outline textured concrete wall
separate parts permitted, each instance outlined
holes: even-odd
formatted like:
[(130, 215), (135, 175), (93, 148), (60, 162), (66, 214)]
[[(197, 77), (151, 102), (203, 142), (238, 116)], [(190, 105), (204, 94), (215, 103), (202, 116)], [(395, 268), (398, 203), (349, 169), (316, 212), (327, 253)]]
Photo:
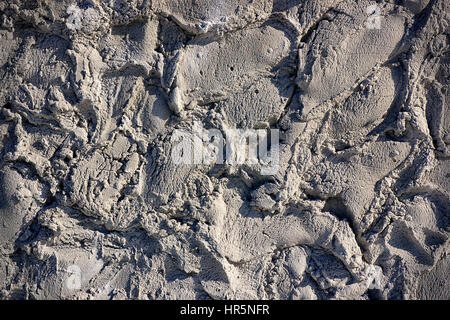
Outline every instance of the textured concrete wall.
[[(117, 0), (42, 1), (12, 0), (0, 3), (0, 299), (450, 299), (449, 279), (450, 185), (449, 38), (450, 2), (446, 0), (393, 0), (389, 1), (349, 0)], [(203, 161), (212, 140), (205, 133), (228, 138), (232, 132), (252, 134), (236, 140), (233, 148), (218, 152), (226, 157), (247, 144), (276, 156), (276, 165), (267, 173), (263, 167), (273, 162), (258, 157), (255, 162)], [(193, 146), (191, 162), (174, 160), (175, 132), (188, 133)]]

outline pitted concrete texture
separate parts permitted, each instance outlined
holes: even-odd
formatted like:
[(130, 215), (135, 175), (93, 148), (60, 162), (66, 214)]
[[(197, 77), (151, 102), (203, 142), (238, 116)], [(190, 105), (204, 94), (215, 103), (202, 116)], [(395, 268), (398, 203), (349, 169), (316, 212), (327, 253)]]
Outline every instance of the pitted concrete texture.
[[(450, 171), (450, 59), (449, 42), (450, 2), (446, 0), (371, 1), (367, 0), (123, 0), (114, 1), (88, 0), (0, 0), (0, 299), (449, 299)], [(194, 123), (224, 133), (231, 129), (279, 129), (279, 169), (272, 175), (261, 174), (261, 164), (175, 163), (171, 157), (174, 130), (192, 130)]]

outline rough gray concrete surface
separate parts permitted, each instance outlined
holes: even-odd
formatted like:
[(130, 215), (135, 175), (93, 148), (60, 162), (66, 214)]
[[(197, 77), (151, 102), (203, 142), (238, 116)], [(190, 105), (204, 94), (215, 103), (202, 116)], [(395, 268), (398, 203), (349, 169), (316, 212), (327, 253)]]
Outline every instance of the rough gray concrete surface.
[[(450, 181), (449, 40), (450, 2), (446, 0), (92, 0), (0, 0), (0, 299), (450, 299)], [(279, 169), (272, 175), (261, 174), (261, 164), (178, 164), (171, 157), (175, 129), (191, 130), (194, 123), (223, 132), (229, 129), (279, 129)]]

